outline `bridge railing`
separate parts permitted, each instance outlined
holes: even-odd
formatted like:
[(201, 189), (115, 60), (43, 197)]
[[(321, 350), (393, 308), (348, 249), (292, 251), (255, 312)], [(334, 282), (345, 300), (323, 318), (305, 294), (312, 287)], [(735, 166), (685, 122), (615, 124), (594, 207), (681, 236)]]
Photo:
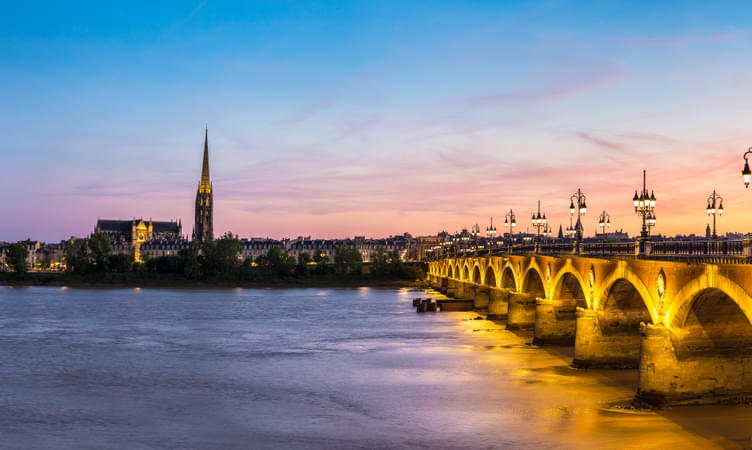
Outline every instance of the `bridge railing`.
[(634, 256), (635, 254), (636, 242), (609, 242), (607, 243), (583, 243), (582, 254), (588, 256)]
[(671, 255), (675, 256), (682, 255), (735, 255), (742, 256), (744, 253), (744, 243), (740, 240), (735, 240), (731, 241), (660, 241), (651, 243), (650, 255)]
[(697, 263), (728, 264), (752, 264), (752, 257), (750, 257), (746, 242), (741, 240), (729, 240), (727, 241), (661, 241), (651, 243), (650, 252), (646, 259), (676, 260)]
[[(645, 254), (639, 255), (637, 250), (639, 246), (638, 241), (624, 242), (590, 242), (582, 243), (580, 249), (580, 255), (588, 257), (627, 258), (635, 258), (653, 260), (668, 260), (692, 263), (727, 264), (752, 264), (752, 240), (697, 241), (655, 241), (648, 243)], [(512, 254), (519, 255), (536, 253), (535, 245), (531, 243), (518, 243), (513, 246), (499, 246), (485, 251), (478, 252), (478, 256), (496, 255), (500, 256)], [(537, 253), (541, 255), (575, 255), (575, 242), (558, 243), (541, 243)]]

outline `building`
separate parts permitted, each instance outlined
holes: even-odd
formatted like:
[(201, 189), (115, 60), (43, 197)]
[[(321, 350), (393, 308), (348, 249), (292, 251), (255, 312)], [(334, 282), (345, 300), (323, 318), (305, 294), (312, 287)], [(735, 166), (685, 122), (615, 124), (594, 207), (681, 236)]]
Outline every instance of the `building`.
[(203, 157), (202, 172), (197, 191), (195, 206), (195, 219), (192, 237), (195, 241), (201, 242), (213, 240), (213, 187), (210, 179), (208, 149), (208, 129), (206, 129)]
[(157, 237), (149, 240), (141, 244), (141, 257), (144, 259), (151, 259), (163, 256), (177, 256), (181, 250), (189, 247), (190, 243), (189, 241), (181, 239), (166, 239)]
[(180, 220), (176, 221), (157, 221), (138, 219), (134, 219), (130, 220), (98, 220), (95, 229), (95, 233), (105, 233), (110, 239), (114, 253), (125, 253), (132, 254), (135, 261), (141, 261), (141, 248), (142, 244), (150, 240), (155, 239), (169, 241), (177, 241), (182, 240), (182, 224)]

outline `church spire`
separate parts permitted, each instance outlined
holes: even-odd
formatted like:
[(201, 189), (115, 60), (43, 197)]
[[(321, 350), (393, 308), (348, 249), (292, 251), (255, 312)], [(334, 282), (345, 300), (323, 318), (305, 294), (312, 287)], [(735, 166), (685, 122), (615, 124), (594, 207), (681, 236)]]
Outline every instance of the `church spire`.
[(208, 126), (205, 130), (205, 140), (203, 156), (202, 174), (199, 189), (200, 193), (211, 193), (211, 184), (209, 172), (208, 142)]
[(213, 194), (209, 171), (208, 144), (208, 126), (205, 132), (205, 136), (202, 172), (196, 197), (195, 212), (195, 219), (193, 233), (193, 239), (199, 242), (209, 241), (213, 240)]

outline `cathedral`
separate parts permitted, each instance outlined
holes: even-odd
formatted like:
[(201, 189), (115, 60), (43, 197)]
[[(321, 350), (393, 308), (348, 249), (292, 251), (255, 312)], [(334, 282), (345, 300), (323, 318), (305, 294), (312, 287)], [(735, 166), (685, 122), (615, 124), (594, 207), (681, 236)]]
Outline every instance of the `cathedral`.
[(192, 239), (200, 243), (213, 240), (213, 189), (209, 172), (208, 141), (208, 128), (205, 132), (205, 136), (202, 171), (201, 178), (199, 182), (196, 196), (195, 209), (195, 219)]
[[(106, 220), (98, 219), (94, 232), (108, 234), (115, 253), (130, 253), (136, 261), (141, 261), (144, 254), (147, 258), (167, 254), (188, 244), (184, 239), (182, 233), (182, 224), (179, 220), (166, 222), (140, 219), (128, 220)], [(205, 135), (202, 170), (195, 201), (195, 219), (192, 238), (199, 243), (213, 240), (213, 190), (209, 170), (208, 141), (208, 128)]]

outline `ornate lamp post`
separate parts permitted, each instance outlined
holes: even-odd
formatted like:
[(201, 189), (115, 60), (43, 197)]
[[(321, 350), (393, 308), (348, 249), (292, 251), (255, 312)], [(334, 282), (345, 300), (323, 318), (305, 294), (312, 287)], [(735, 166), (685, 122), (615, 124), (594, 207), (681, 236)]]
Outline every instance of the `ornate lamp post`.
[(580, 248), (583, 236), (583, 226), (581, 220), (581, 216), (585, 215), (587, 210), (586, 203), (586, 197), (582, 192), (580, 188), (579, 190), (570, 197), (570, 224), (576, 211), (577, 215), (577, 220), (573, 228), (567, 231), (575, 237), (575, 243), (574, 254), (580, 254)]
[(605, 239), (607, 233), (606, 232), (606, 228), (610, 228), (611, 223), (610, 222), (610, 216), (604, 209), (603, 211), (599, 217), (599, 228), (601, 229), (601, 233), (604, 239)]
[(540, 206), (540, 200), (538, 200), (538, 206), (537, 213), (538, 214), (534, 213), (531, 220), (534, 227), (536, 228), (537, 232), (535, 246), (535, 253), (539, 252), (541, 237), (541, 229), (545, 228), (547, 222), (545, 214), (541, 215)]
[(748, 188), (752, 177), (752, 171), (749, 166), (748, 161), (748, 155), (752, 154), (752, 146), (743, 155), (745, 162), (742, 172), (745, 188)]
[(633, 198), (633, 202), (636, 214), (640, 215), (642, 219), (642, 224), (639, 248), (639, 253), (644, 254), (646, 250), (646, 244), (650, 239), (650, 229), (656, 225), (656, 217), (654, 213), (654, 209), (656, 204), (656, 198), (653, 191), (649, 195), (646, 185), (646, 171), (643, 169), (643, 186), (642, 191), (638, 194), (637, 189)]
[(489, 251), (489, 256), (492, 252), (494, 247), (494, 239), (496, 235), (497, 231), (495, 226), (493, 224), (493, 217), (491, 217), (490, 220), (490, 224), (486, 229), (486, 235), (488, 239), (490, 244)]
[(516, 225), (516, 217), (512, 209), (505, 215), (505, 228), (509, 228), (509, 254), (512, 250), (513, 240), (513, 230)]
[[(714, 190), (712, 194), (708, 199), (707, 208), (707, 214), (713, 216), (712, 240), (717, 240), (716, 225), (716, 214), (721, 215), (723, 214), (723, 198), (719, 195)], [(716, 206), (718, 201), (718, 208)]]
[(471, 235), (473, 239), (474, 243), (474, 253), (477, 257), (478, 251), (478, 240), (480, 236), (480, 229), (478, 224), (476, 223), (472, 228)]

